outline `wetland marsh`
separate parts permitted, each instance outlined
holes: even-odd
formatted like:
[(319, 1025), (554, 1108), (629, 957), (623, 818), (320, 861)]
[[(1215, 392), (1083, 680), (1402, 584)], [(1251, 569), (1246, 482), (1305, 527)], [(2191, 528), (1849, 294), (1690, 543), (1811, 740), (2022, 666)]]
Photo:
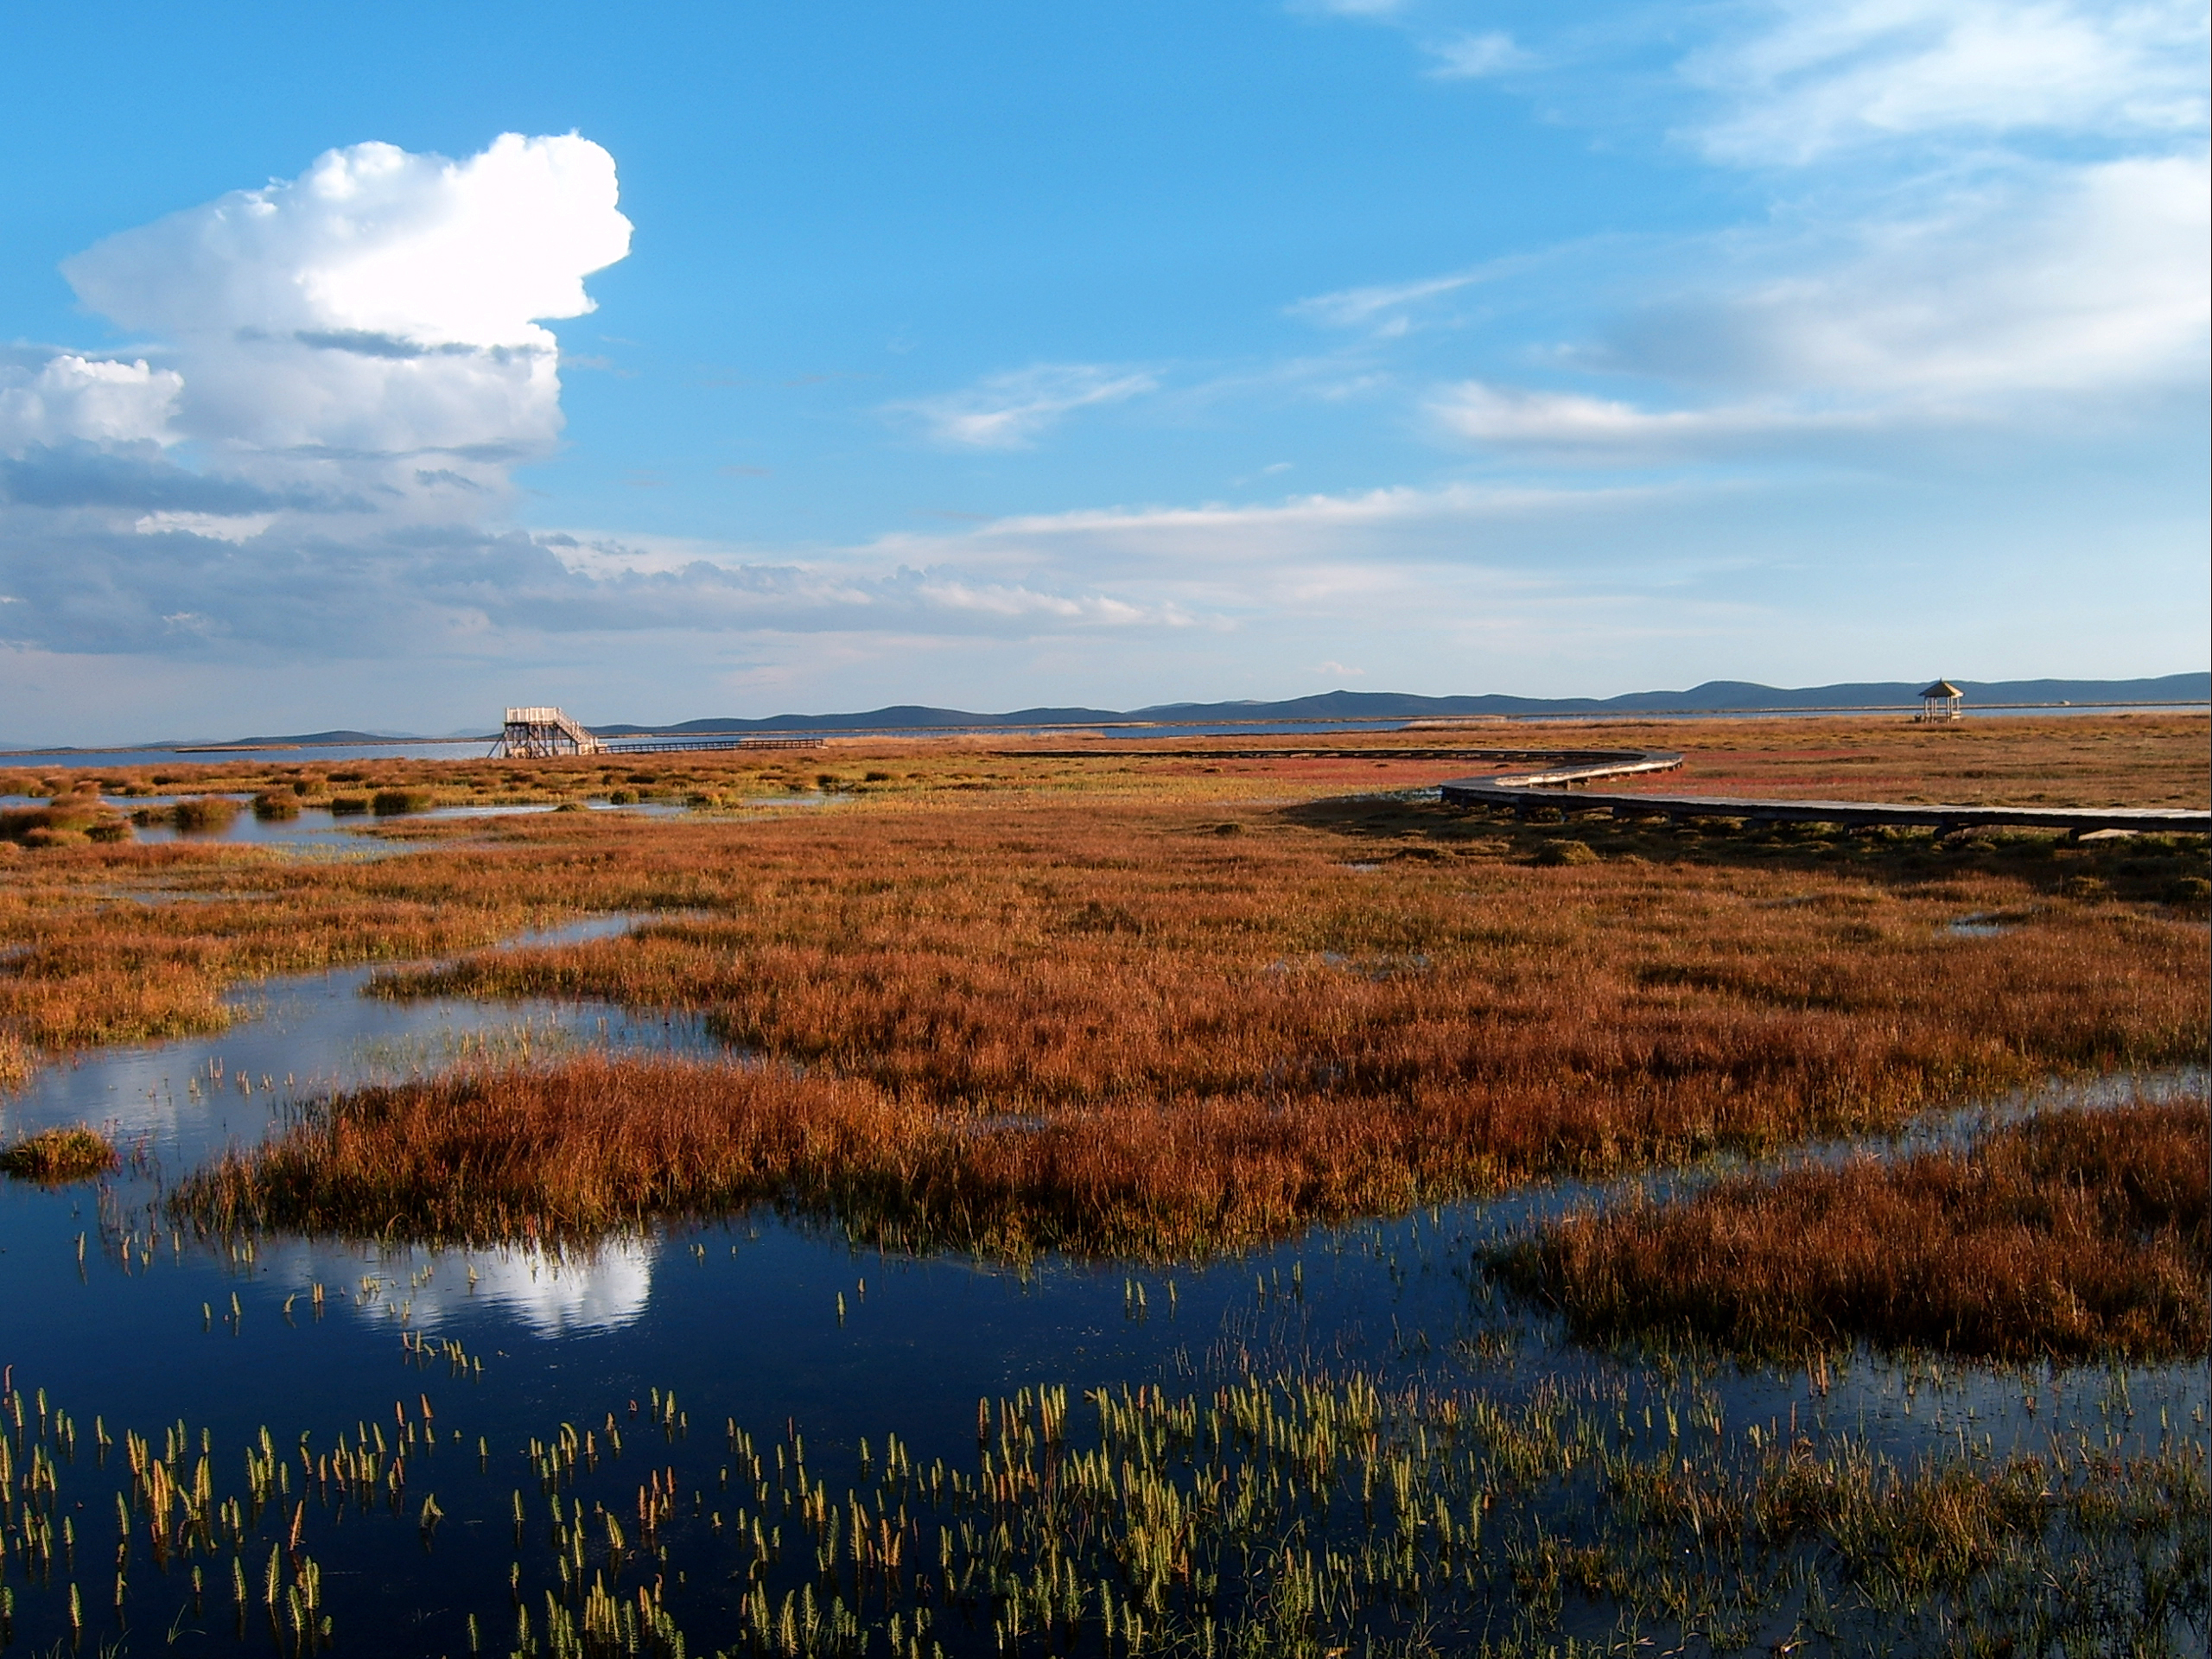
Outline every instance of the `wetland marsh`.
[[(1116, 744), (1086, 760), (874, 740), (805, 754), (283, 767), (94, 779), (115, 800), (287, 791), (303, 804), (404, 789), (422, 805), (302, 846), (190, 836), (105, 841), (67, 776), (16, 777), (10, 791), (52, 802), (0, 856), (0, 1143), (84, 1123), (115, 1143), (120, 1166), (72, 1185), (1, 1180), (1, 1638), (30, 1651), (969, 1654), (2195, 1651), (2208, 1632), (2204, 1286), (2208, 884), (2202, 838), (1872, 836), (1471, 817), (1424, 794), (1458, 760), (1159, 758)], [(1668, 726), (1665, 741), (1747, 791), (1844, 795), (1839, 779), (1904, 777), (1930, 798), (2203, 800), (2202, 719), (2080, 717), (1928, 734), (1877, 721)], [(1806, 1223), (1821, 1170), (1984, 1244), (2062, 1198), (2001, 1340), (1878, 1319), (1768, 1333), (1720, 1319), (1603, 1319), (1590, 1308), (1718, 1300), (1698, 1273), (1778, 1251), (1751, 1311), (1803, 1292), (1786, 1268), (1860, 1258)], [(2154, 1253), (2163, 1325), (2088, 1283), (2133, 1245)], [(1922, 1301), (1993, 1260), (1967, 1249), (1914, 1256)], [(2110, 1139), (2132, 1110), (2156, 1134), (2155, 1157)], [(659, 813), (559, 812), (623, 792)]]

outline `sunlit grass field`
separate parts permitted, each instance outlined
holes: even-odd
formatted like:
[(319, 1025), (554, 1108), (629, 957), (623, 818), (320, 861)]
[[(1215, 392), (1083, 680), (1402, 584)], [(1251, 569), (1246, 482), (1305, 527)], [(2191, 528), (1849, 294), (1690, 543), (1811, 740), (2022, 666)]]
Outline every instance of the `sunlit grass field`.
[[(2151, 836), (2073, 844), (2033, 831), (1966, 836), (1487, 821), (1418, 794), (1470, 760), (1370, 758), (1397, 738), (1348, 740), (1321, 756), (1240, 757), (1238, 741), (1053, 756), (956, 741), (855, 743), (815, 752), (292, 768), (105, 779), (115, 789), (282, 791), (313, 804), (343, 788), (399, 804), (641, 796), (688, 805), (670, 818), (585, 810), (482, 819), (385, 817), (366, 841), (407, 855), (312, 861), (219, 842), (53, 844), (14, 854), (0, 882), (1, 1018), (19, 1053), (212, 1028), (229, 1017), (224, 988), (267, 974), (384, 959), (379, 995), (583, 998), (702, 1014), (745, 1064), (711, 1065), (597, 1057), (457, 1072), (337, 1103), (192, 1190), (202, 1221), (467, 1236), (589, 1230), (773, 1198), (831, 1211), (874, 1239), (911, 1246), (1169, 1255), (1232, 1249), (1300, 1228), (1563, 1174), (1590, 1176), (1897, 1128), (1916, 1113), (2069, 1076), (2201, 1060), (2208, 1016), (2203, 842)], [(1891, 720), (1482, 729), (1482, 742), (1677, 745), (1693, 757), (1682, 784), (1848, 792), (1908, 771), (1929, 797), (2203, 798), (2208, 765), (2201, 719), (2088, 718), (1925, 730)], [(658, 917), (631, 935), (551, 950), (478, 950), (526, 925), (596, 911)]]
[[(807, 753), (152, 769), (96, 779), (18, 773), (0, 837), (0, 1090), (100, 1046), (221, 1030), (259, 981), (366, 963), (377, 997), (571, 1001), (689, 1016), (726, 1052), (615, 1053), (574, 1041), (451, 1040), (370, 1084), (290, 1100), (267, 1139), (162, 1173), (118, 1226), (125, 1269), (207, 1249), (249, 1268), (263, 1240), (305, 1237), (372, 1254), (519, 1244), (553, 1259), (772, 1209), (835, 1248), (1128, 1276), (1130, 1306), (1305, 1236), (1339, 1251), (1370, 1217), (1418, 1230), (1447, 1202), (1623, 1178), (1451, 1264), (1471, 1303), (1559, 1313), (1558, 1381), (1422, 1385), (1313, 1357), (1278, 1375), (1222, 1346), (1205, 1382), (1068, 1391), (1057, 1376), (980, 1407), (974, 1459), (909, 1455), (903, 1432), (816, 1451), (851, 1489), (835, 1495), (796, 1426), (757, 1442), (734, 1420), (677, 1471), (687, 1425), (669, 1395), (544, 1427), (526, 1452), (540, 1493), (512, 1492), (512, 1568), (465, 1591), (496, 1651), (676, 1653), (700, 1621), (745, 1652), (1375, 1654), (1598, 1652), (1567, 1632), (1661, 1630), (1698, 1651), (1808, 1638), (1939, 1652), (2173, 1648), (2205, 1618), (2202, 1413), (2133, 1450), (2076, 1436), (1903, 1453), (1821, 1413), (1829, 1384), (1870, 1350), (1911, 1400), (1918, 1368), (2012, 1367), (1998, 1390), (2127, 1417), (2127, 1370), (2205, 1354), (2212, 892), (2204, 838), (1633, 824), (1574, 811), (1528, 823), (1443, 806), (1428, 786), (1485, 768), (1467, 756), (1376, 757), (1382, 747), (1654, 747), (1691, 757), (1655, 788), (1818, 798), (2202, 804), (2212, 789), (2202, 719), (2092, 716), (1925, 730), (1890, 720), (1499, 727), (1312, 742), (857, 741)], [(485, 1441), (402, 1507), (403, 1471), (441, 1441), (428, 1401), (283, 1458), (264, 1428), (234, 1498), (181, 1423), (123, 1443), (124, 1504), (178, 1561), (230, 1560), (190, 1597), (192, 1619), (311, 1643), (359, 1578), (369, 1510), (431, 1549), (446, 1506), (503, 1548), (514, 1450)], [(0, 1445), (44, 1490), (111, 1497), (75, 1463), (76, 1420), (16, 1392)], [(81, 1630), (70, 1534), (33, 1516), (9, 1536), (34, 1605)], [(1802, 1370), (1807, 1421), (1730, 1417), (1726, 1376)], [(359, 831), (306, 849), (226, 838), (322, 810)], [(611, 914), (635, 925), (582, 943), (513, 944), (524, 931)], [(2089, 1109), (2035, 1103), (2050, 1085), (2103, 1079), (2114, 1100)], [(484, 804), (551, 809), (512, 817), (423, 816)], [(1942, 1124), (1934, 1146), (1893, 1147), (1885, 1136)], [(623, 1434), (668, 1467), (623, 1469)], [(2101, 1366), (2118, 1405), (2083, 1404)]]

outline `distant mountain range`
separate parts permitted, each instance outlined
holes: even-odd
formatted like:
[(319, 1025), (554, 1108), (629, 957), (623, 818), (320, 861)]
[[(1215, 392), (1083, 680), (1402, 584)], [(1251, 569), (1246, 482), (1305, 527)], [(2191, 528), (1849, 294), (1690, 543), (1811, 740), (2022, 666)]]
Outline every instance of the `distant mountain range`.
[[(257, 736), (229, 740), (216, 747), (231, 747), (281, 745), (305, 747), (334, 746), (392, 741), (397, 734), (382, 734), (347, 729), (339, 729), (315, 733), (281, 736)], [(149, 747), (178, 747), (174, 744)]]
[[(1917, 701), (1918, 682), (1848, 683), (1791, 690), (1738, 681), (1710, 681), (1685, 690), (1654, 690), (1607, 698), (1536, 698), (1496, 695), (1448, 696), (1339, 690), (1288, 700), (1166, 703), (1126, 712), (1084, 707), (1036, 707), (995, 715), (919, 705), (899, 705), (856, 713), (702, 718), (672, 725), (589, 722), (588, 728), (603, 736), (800, 732), (1005, 729), (1127, 724), (1207, 725), (1236, 722), (1398, 721), (1475, 716), (1700, 714), (1898, 707)], [(1955, 681), (1969, 708), (2011, 705), (2203, 703), (2212, 701), (2212, 673), (2191, 672), (2126, 680)], [(490, 741), (494, 734), (448, 734), (443, 738), (346, 729), (222, 740), (168, 740), (130, 747), (147, 750), (340, 746), (424, 741)], [(93, 753), (60, 747), (9, 750), (0, 746), (0, 753)]]
[[(1236, 721), (1392, 720), (1480, 715), (1708, 713), (1892, 707), (1916, 702), (1920, 682), (1856, 683), (1784, 690), (1747, 682), (1712, 681), (1689, 690), (1640, 692), (1605, 699), (1546, 699), (1495, 695), (1450, 696), (1341, 690), (1277, 702), (1178, 702), (1119, 711), (1079, 707), (1032, 708), (996, 715), (908, 704), (849, 714), (703, 718), (675, 725), (592, 724), (589, 729), (602, 735), (1035, 727), (1131, 722), (1206, 724)], [(2131, 680), (1955, 681), (1968, 705), (2190, 702), (2212, 701), (2212, 673), (2196, 672)]]

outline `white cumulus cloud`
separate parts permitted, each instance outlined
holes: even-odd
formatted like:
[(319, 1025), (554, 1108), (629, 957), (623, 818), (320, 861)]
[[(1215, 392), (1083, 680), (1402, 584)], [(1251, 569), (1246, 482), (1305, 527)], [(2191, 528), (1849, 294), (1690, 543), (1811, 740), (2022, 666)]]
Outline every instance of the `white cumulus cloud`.
[(28, 447), (78, 442), (103, 446), (168, 442), (183, 378), (174, 370), (155, 370), (143, 359), (126, 362), (59, 353), (35, 367), (0, 363), (0, 452), (20, 456)]
[[(129, 355), (0, 349), (0, 590), (10, 594), (5, 640), (65, 650), (191, 651), (209, 641), (345, 641), (385, 652), (480, 623), (480, 593), (524, 572), (554, 607), (582, 601), (542, 550), (498, 529), (512, 466), (550, 453), (561, 430), (559, 342), (544, 323), (591, 310), (585, 277), (627, 253), (631, 226), (619, 211), (613, 159), (584, 137), (505, 135), (461, 161), (371, 143), (327, 152), (298, 177), (238, 192), (103, 240), (63, 266), (82, 301), (137, 336)], [(393, 619), (383, 633), (361, 620), (372, 613)]]
[(325, 153), (301, 177), (242, 191), (108, 238), (65, 263), (64, 271), (86, 304), (126, 327), (161, 339), (170, 370), (174, 429), (205, 446), (216, 465), (258, 483), (367, 486), (412, 494), (423, 457), (482, 486), (503, 485), (507, 464), (548, 450), (560, 430), (557, 340), (541, 321), (590, 311), (584, 276), (626, 256), (631, 226), (619, 211), (613, 158), (583, 137), (505, 135), (464, 162), (368, 143)]
[(531, 138), (506, 133), (480, 155), (461, 162), (372, 142), (324, 153), (300, 178), (241, 192), (107, 238), (63, 265), (85, 302), (130, 327), (189, 334), (241, 327), (374, 334), (416, 346), (553, 346), (537, 319), (575, 316), (594, 308), (582, 279), (626, 255), (631, 226), (617, 211), (614, 162), (602, 147), (575, 135)]

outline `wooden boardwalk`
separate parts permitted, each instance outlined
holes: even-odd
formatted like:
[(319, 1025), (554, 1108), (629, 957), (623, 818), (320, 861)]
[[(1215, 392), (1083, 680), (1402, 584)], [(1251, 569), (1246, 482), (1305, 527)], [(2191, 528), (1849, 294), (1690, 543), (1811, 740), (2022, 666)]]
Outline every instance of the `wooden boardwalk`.
[[(2031, 827), (2065, 831), (2071, 836), (2110, 830), (2212, 833), (2212, 810), (2166, 808), (2036, 807), (1786, 799), (1678, 793), (1602, 792), (1587, 790), (1590, 782), (1672, 771), (1682, 765), (1682, 755), (1662, 751), (1593, 750), (1528, 756), (1550, 762), (1546, 768), (1452, 780), (1440, 786), (1444, 800), (1453, 804), (1510, 810), (1520, 817), (1543, 809), (1578, 811), (1607, 810), (1618, 818), (1732, 819), (1752, 823), (1827, 823), (1847, 827), (1911, 826), (1932, 828), (1941, 834), (1984, 827)], [(1511, 762), (1522, 755), (1501, 750), (1494, 758)]]
[(1427, 746), (1389, 747), (1339, 745), (1226, 748), (1094, 747), (1063, 749), (1005, 749), (991, 751), (995, 757), (1005, 759), (1196, 759), (1213, 761), (1273, 759), (1462, 760), (1519, 763), (1550, 762), (1572, 768), (1586, 761), (1602, 761), (1612, 769), (1591, 775), (1612, 776), (1643, 771), (1663, 770), (1680, 764), (1681, 757), (1638, 750), (1538, 749)]

